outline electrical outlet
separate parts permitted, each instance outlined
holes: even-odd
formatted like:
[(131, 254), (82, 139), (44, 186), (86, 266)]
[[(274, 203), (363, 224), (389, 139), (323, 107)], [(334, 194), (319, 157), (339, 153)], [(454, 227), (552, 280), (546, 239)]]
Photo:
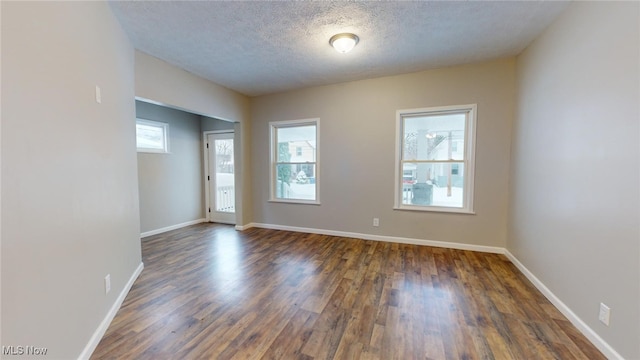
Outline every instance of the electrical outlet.
[(608, 326), (609, 326), (610, 318), (610, 310), (611, 310), (608, 306), (603, 303), (600, 303), (600, 307), (598, 319), (604, 324)]
[(373, 218), (373, 225), (374, 227), (378, 227), (379, 225), (379, 218)]
[(105, 294), (107, 294), (109, 293), (111, 289), (111, 285), (110, 274), (107, 274), (104, 279)]

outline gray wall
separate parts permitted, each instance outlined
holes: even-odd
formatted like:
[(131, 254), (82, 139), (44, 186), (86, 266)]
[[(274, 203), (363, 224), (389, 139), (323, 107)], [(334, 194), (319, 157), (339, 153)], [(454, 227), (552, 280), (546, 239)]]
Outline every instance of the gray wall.
[(136, 101), (136, 116), (139, 118), (167, 123), (169, 124), (169, 147), (170, 153), (164, 154), (138, 152), (138, 170), (140, 201), (140, 213), (141, 229), (143, 233), (204, 218), (203, 162), (202, 135), (200, 129), (200, 116), (182, 111), (140, 101)]
[[(511, 123), (515, 112), (515, 59), (507, 59), (492, 62), (312, 88), (287, 93), (251, 98), (252, 124), (253, 222), (270, 224), (362, 233), (487, 246), (502, 247), (506, 246), (508, 174)], [(396, 110), (403, 109), (465, 104), (478, 103), (476, 172), (475, 187), (475, 215), (394, 210), (395, 138)], [(269, 121), (303, 119), (320, 117), (320, 206), (277, 203), (269, 202)], [(372, 227), (372, 217), (380, 217), (380, 227)]]
[(234, 123), (204, 116), (201, 116), (201, 121), (200, 123), (201, 131), (215, 131), (230, 130), (234, 130)]
[[(135, 140), (134, 73), (134, 50), (105, 2), (6, 2), (2, 1), (2, 136), (1, 140), (2, 192), (1, 232), (2, 242), (1, 266), (2, 288), (1, 311), (2, 345), (30, 345), (49, 348), (48, 359), (73, 359), (79, 356), (141, 262)], [(111, 273), (112, 290), (105, 296), (104, 276)], [(95, 85), (102, 89), (102, 104), (94, 102)]]
[[(579, 2), (571, 5), (555, 23), (518, 58), (518, 111), (513, 133), (513, 148), (511, 171), (510, 219), (508, 249), (563, 302), (592, 329), (626, 359), (640, 359), (640, 281), (639, 176), (640, 62), (639, 3)], [(609, 328), (597, 320), (600, 301), (611, 307), (611, 320)]]

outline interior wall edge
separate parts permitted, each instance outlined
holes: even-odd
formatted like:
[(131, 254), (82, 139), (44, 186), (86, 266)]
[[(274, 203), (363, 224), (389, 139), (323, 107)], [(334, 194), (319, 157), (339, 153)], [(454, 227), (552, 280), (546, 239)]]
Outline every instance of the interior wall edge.
[(196, 110), (175, 105), (139, 96), (135, 96), (135, 100), (138, 101), (151, 104), (160, 106), (171, 109), (185, 112), (217, 120), (234, 123), (238, 122), (231, 119), (221, 117), (203, 113)]
[(80, 360), (88, 360), (102, 339), (108, 328), (118, 311), (121, 307), (132, 286), (139, 276), (144, 268), (144, 264), (141, 262), (134, 271), (127, 283), (110, 309), (91, 337), (89, 341), (78, 358)]

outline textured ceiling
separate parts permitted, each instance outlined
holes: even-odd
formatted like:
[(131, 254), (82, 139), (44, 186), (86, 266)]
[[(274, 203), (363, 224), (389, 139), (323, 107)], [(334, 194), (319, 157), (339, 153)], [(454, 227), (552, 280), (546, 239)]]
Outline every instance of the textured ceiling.
[[(312, 86), (412, 72), (441, 67), (489, 60), (518, 54), (555, 19), (566, 6), (567, 2), (516, 1), (508, 2), (479, 1), (463, 2), (451, 1), (375, 2), (286, 2), (130, 1), (113, 1), (109, 3), (136, 48), (216, 83), (250, 96), (272, 93)], [(351, 53), (339, 54), (327, 43), (331, 36), (341, 32), (352, 32), (360, 36), (360, 42)]]

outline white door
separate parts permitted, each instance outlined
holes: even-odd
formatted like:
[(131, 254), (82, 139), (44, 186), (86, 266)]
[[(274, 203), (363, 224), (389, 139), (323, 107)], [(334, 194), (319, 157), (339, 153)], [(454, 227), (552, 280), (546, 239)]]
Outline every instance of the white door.
[(208, 166), (209, 172), (208, 177), (210, 213), (210, 221), (215, 222), (231, 224), (235, 224), (235, 192), (234, 161), (234, 133), (207, 134), (208, 152)]

